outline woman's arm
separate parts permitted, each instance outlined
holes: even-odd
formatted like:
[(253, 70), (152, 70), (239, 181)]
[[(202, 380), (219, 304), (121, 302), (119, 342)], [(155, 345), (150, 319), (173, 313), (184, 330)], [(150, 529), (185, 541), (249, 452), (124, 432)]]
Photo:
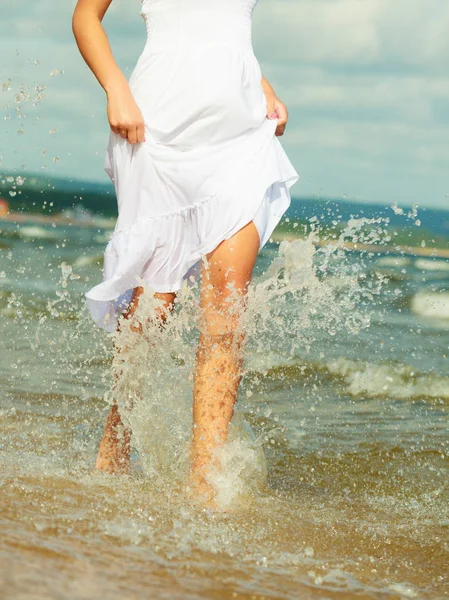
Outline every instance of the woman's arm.
[(276, 95), (273, 88), (266, 78), (262, 76), (261, 84), (266, 99), (267, 109), (267, 114), (268, 118), (278, 118), (278, 124), (275, 132), (277, 136), (283, 135), (288, 119), (288, 113), (287, 108)]
[(120, 70), (113, 56), (107, 36), (101, 24), (103, 18), (112, 0), (78, 0), (72, 19), (72, 28), (79, 50), (85, 61), (107, 94), (107, 116), (112, 131), (132, 143), (142, 142), (144, 138), (144, 122), (142, 114), (133, 97), (126, 78)]

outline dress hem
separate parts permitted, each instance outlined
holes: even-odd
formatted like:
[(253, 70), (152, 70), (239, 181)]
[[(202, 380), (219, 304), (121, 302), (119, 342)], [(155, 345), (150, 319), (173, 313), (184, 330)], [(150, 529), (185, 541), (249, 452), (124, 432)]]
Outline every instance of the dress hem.
[[(243, 201), (228, 209), (237, 216), (235, 221), (211, 241), (203, 238), (209, 233), (207, 229), (198, 234), (203, 244), (188, 250), (187, 258), (178, 265), (174, 283), (153, 282), (150, 273), (145, 278), (145, 265), (156, 256), (159, 236), (163, 233), (157, 222), (169, 217), (180, 220), (173, 227), (197, 227), (201, 218), (213, 216), (213, 201), (223, 202), (221, 195), (216, 193), (203, 200), (169, 215), (146, 215), (139, 218), (130, 225), (115, 231), (105, 250), (105, 260), (111, 261), (108, 269), (111, 275), (85, 293), (89, 309), (94, 321), (98, 326), (112, 333), (116, 328), (118, 315), (125, 308), (120, 301), (136, 287), (142, 284), (156, 293), (177, 293), (189, 279), (189, 274), (202, 258), (208, 254), (251, 222), (255, 222), (259, 235), (259, 252), (265, 244), (280, 221), (291, 202), (289, 189), (300, 178), (286, 157), (278, 140), (274, 137), (264, 165), (258, 162), (255, 151), (247, 168), (247, 178), (244, 186), (238, 191)], [(134, 258), (133, 263), (120, 273), (119, 259), (126, 253)], [(171, 249), (169, 248), (166, 255), (158, 255), (164, 269), (166, 262), (171, 260)], [(135, 240), (145, 240), (147, 245), (140, 245)], [(186, 225), (185, 220), (191, 218), (191, 222)], [(201, 211), (206, 211), (206, 215), (202, 215)]]

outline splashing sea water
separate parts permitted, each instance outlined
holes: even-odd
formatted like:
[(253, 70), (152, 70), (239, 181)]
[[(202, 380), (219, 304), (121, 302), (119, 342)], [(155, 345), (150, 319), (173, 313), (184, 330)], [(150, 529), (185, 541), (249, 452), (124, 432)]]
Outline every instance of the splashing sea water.
[[(61, 231), (66, 246), (52, 256), (55, 240), (39, 238), (40, 252), (31, 252), (29, 241), (12, 237), (2, 283), (3, 347), (10, 355), (1, 416), (4, 428), (2, 547), (6, 557), (2, 582), (7, 595), (26, 598), (71, 597), (95, 598), (100, 589), (105, 596), (192, 598), (436, 598), (448, 593), (445, 578), (448, 563), (447, 412), (448, 385), (443, 369), (448, 330), (432, 321), (417, 321), (407, 302), (420, 273), (413, 263), (379, 264), (373, 253), (348, 253), (342, 241), (382, 243), (386, 235), (383, 221), (353, 219), (322, 247), (317, 244), (321, 227), (316, 221), (308, 237), (265, 249), (249, 292), (244, 324), (247, 334), (245, 372), (228, 442), (219, 453), (221, 468), (211, 475), (222, 507), (233, 511), (210, 513), (187, 501), (185, 490), (190, 435), (193, 370), (198, 329), (198, 281), (182, 290), (163, 330), (149, 323), (142, 336), (124, 333), (118, 343), (132, 348), (123, 362), (112, 367), (125, 369), (119, 388), (112, 389), (111, 336), (93, 329), (79, 294), (98, 270), (96, 260), (76, 264), (85, 231), (71, 239)], [(135, 450), (131, 475), (118, 478), (91, 471), (108, 401), (115, 397), (124, 408), (135, 401), (129, 413)], [(154, 301), (148, 293), (140, 306), (143, 317), (152, 315)], [(28, 556), (26, 574), (21, 566), (24, 553)], [(427, 349), (420, 355), (418, 342)]]

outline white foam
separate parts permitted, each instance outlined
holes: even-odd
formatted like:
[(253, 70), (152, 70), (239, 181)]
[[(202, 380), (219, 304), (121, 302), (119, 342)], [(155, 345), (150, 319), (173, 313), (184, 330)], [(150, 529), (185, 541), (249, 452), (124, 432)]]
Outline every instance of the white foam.
[(256, 439), (249, 426), (244, 420), (242, 414), (236, 411), (229, 430), (228, 442), (216, 452), (220, 467), (210, 473), (208, 480), (215, 487), (217, 494), (215, 499), (218, 506), (226, 508), (249, 501), (252, 494), (260, 491), (267, 485), (267, 467), (261, 439)]
[(101, 244), (108, 243), (110, 240), (112, 236), (113, 232), (113, 230), (109, 230), (102, 233), (98, 234), (94, 237), (94, 241), (97, 243)]
[(418, 592), (409, 584), (397, 583), (393, 583), (388, 586), (389, 590), (405, 598), (415, 598), (418, 596)]
[(397, 256), (385, 256), (378, 259), (375, 264), (379, 266), (403, 267), (407, 266), (411, 264), (411, 260), (407, 257)]
[(414, 261), (414, 266), (418, 269), (430, 271), (449, 271), (449, 261), (438, 259), (439, 260), (432, 259), (420, 258)]
[[(123, 418), (128, 420), (133, 432), (133, 443), (139, 452), (143, 473), (158, 486), (172, 488), (186, 485), (189, 462), (189, 450), (192, 428), (192, 391), (195, 368), (195, 354), (200, 314), (197, 284), (182, 289), (177, 296), (177, 308), (168, 318), (162, 330), (152, 317), (158, 302), (142, 281), (145, 292), (140, 298), (136, 316), (144, 328), (140, 335), (123, 328), (119, 337), (115, 333), (115, 342), (125, 350), (115, 356), (113, 368), (123, 372), (118, 384), (110, 393), (119, 403)], [(355, 333), (369, 326), (369, 310), (358, 301), (366, 293), (355, 275), (367, 269), (361, 259), (355, 270), (346, 268), (346, 253), (339, 242), (333, 247), (317, 248), (317, 236), (311, 233), (307, 239), (281, 242), (278, 254), (265, 273), (251, 283), (247, 300), (247, 309), (239, 321), (247, 336), (246, 355), (264, 358), (246, 361), (245, 370), (256, 364), (269, 368), (275, 355), (280, 363), (288, 363), (290, 358), (307, 348), (319, 330), (331, 340), (338, 331)], [(266, 439), (255, 440), (250, 428), (241, 418), (237, 410), (234, 415), (227, 442), (217, 451), (220, 467), (209, 475), (217, 493), (217, 504), (228, 507), (237, 502), (248, 501), (263, 488), (266, 478), (266, 465), (261, 443)], [(362, 221), (351, 225), (351, 235), (355, 236), (356, 228), (365, 226)], [(369, 294), (375, 294), (378, 290), (372, 287)], [(125, 353), (126, 347), (132, 347), (132, 352)]]
[(330, 373), (342, 376), (346, 387), (345, 391), (355, 397), (365, 396), (372, 397), (386, 397), (406, 400), (418, 397), (431, 398), (449, 399), (449, 378), (435, 375), (429, 375), (417, 372), (412, 366), (404, 364), (381, 364), (350, 360), (345, 358), (339, 358), (326, 364)]
[(440, 319), (449, 320), (449, 292), (442, 292), (420, 291), (413, 296), (411, 300), (411, 309), (415, 314), (423, 317), (427, 317), (435, 319)]
[(73, 263), (75, 267), (80, 267), (80, 268), (88, 266), (102, 264), (103, 262), (103, 255), (82, 255), (77, 257)]
[(21, 226), (18, 230), (19, 235), (24, 238), (29, 239), (35, 239), (46, 240), (44, 239), (52, 240), (57, 239), (57, 235), (54, 231), (50, 231), (44, 228), (30, 225), (31, 226)]

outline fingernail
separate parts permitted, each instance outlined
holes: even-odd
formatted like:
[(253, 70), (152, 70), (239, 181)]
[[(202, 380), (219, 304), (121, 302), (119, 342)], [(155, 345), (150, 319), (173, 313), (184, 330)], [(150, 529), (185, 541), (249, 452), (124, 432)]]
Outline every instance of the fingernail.
[(277, 116), (277, 114), (275, 113), (273, 113), (268, 116), (271, 118), (276, 118)]

